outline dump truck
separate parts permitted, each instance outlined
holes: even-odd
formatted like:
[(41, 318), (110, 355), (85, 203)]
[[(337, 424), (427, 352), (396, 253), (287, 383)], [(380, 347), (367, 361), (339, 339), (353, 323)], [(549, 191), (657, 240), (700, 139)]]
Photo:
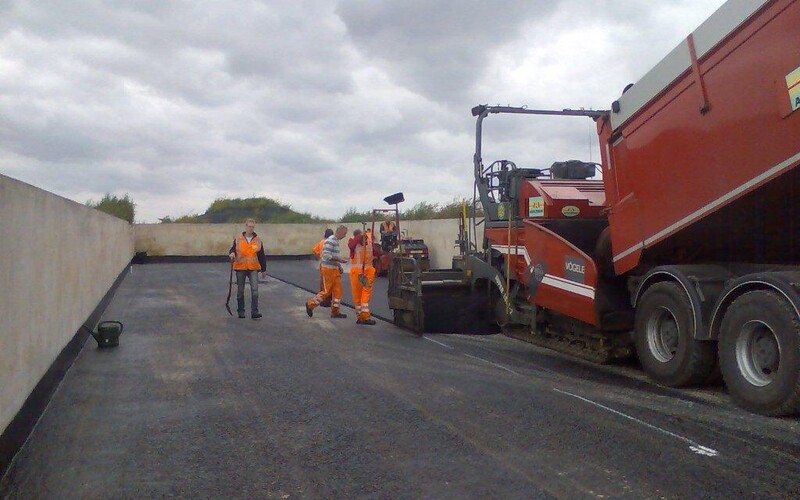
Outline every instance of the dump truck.
[[(458, 269), (402, 272), (397, 268), (390, 273), (389, 295), (397, 323), (418, 332), (503, 331), (513, 336), (601, 363), (636, 355), (648, 376), (657, 383), (674, 387), (701, 385), (722, 377), (735, 403), (753, 412), (774, 416), (800, 413), (800, 168), (800, 2), (796, 0), (751, 1), (729, 0), (636, 83), (626, 88), (608, 110), (546, 110), (480, 105), (471, 110), (477, 121), (473, 170), (476, 189), (474, 204), (482, 208), (483, 218), (471, 217)], [(521, 168), (512, 160), (483, 161), (482, 153), (483, 120), (495, 114), (587, 117), (595, 122), (601, 162), (557, 161), (547, 168)]]

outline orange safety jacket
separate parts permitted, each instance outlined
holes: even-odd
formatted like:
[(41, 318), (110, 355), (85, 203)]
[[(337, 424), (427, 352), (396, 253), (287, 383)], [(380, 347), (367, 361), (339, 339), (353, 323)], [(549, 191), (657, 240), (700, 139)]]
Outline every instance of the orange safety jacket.
[(263, 259), (263, 246), (259, 237), (254, 233), (252, 240), (248, 243), (243, 232), (234, 239), (234, 246), (236, 256), (233, 265), (234, 270), (241, 271), (258, 271), (262, 270), (261, 260)]
[(357, 270), (360, 273), (362, 269), (362, 265), (366, 269), (373, 267), (373, 246), (371, 241), (368, 241), (366, 245), (359, 243), (356, 245), (351, 259), (351, 271)]
[(319, 259), (321, 259), (321, 255), (326, 239), (327, 238), (324, 238), (321, 240), (314, 246), (313, 251), (314, 255)]

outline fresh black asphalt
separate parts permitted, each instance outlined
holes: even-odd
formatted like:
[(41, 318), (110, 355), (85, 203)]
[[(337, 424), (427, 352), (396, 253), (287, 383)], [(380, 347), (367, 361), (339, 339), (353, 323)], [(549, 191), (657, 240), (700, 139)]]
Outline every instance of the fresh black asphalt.
[[(133, 267), (104, 316), (126, 323), (119, 348), (100, 351), (90, 338), (0, 486), (0, 497), (21, 498), (580, 498), (686, 498), (800, 498), (800, 420), (759, 417), (734, 407), (721, 388), (686, 391), (669, 390), (649, 383), (632, 367), (598, 367), (501, 336), (415, 336), (381, 320), (373, 327), (357, 325), (351, 308), (347, 320), (332, 320), (324, 309), (308, 319), (303, 306), (310, 293), (272, 277), (261, 288), (263, 320), (230, 318), (224, 308), (228, 273), (226, 264), (156, 264)], [(289, 282), (284, 263), (270, 263), (270, 272)]]

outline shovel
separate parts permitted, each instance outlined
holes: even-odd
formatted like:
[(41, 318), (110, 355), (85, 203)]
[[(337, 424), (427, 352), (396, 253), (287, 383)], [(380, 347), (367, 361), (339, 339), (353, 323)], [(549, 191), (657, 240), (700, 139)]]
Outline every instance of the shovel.
[(233, 262), (231, 262), (230, 271), (229, 284), (229, 288), (226, 300), (225, 306), (229, 315), (233, 316), (233, 314), (229, 304), (230, 302), (231, 295), (232, 291), (233, 275)]

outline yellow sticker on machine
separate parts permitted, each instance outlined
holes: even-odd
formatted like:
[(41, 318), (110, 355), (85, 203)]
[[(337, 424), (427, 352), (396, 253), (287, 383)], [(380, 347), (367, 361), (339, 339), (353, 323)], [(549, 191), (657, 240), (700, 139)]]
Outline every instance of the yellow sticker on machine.
[(790, 89), (789, 93), (793, 111), (797, 110), (800, 106), (800, 85), (796, 85), (793, 89)]
[(538, 196), (534, 197), (529, 197), (528, 206), (528, 217), (544, 217), (544, 200), (542, 196)]
[(786, 81), (790, 99), (791, 106), (793, 111), (800, 108), (800, 67), (799, 67), (787, 75), (786, 76)]

